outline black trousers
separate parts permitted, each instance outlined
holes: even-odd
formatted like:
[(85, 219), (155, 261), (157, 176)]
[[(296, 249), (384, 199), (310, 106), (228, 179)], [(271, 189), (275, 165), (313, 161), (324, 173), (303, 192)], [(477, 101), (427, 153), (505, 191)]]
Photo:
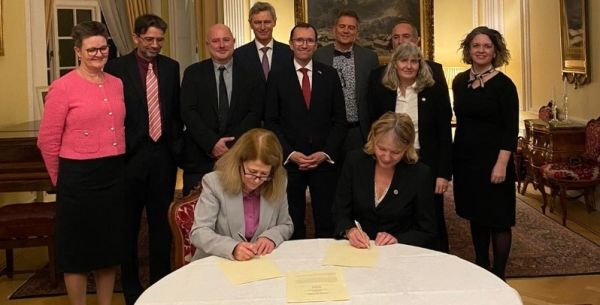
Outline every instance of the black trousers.
[(170, 252), (171, 248), (171, 235), (168, 220), (168, 211), (170, 204), (173, 200), (177, 169), (175, 161), (165, 141), (161, 140), (157, 143), (150, 141), (128, 158), (126, 165), (126, 180), (128, 191), (127, 245), (125, 258), (122, 268), (122, 283), (126, 304), (133, 305), (143, 291), (139, 278), (138, 241), (142, 213), (145, 207), (148, 225), (150, 284), (154, 283), (171, 272)]
[(327, 164), (321, 164), (317, 169), (309, 171), (300, 171), (296, 169), (288, 169), (288, 181), (287, 192), (289, 209), (289, 213), (294, 224), (294, 232), (291, 239), (301, 239), (306, 238), (306, 227), (305, 223), (306, 205), (306, 189), (309, 188), (314, 221), (315, 225), (315, 238), (329, 238), (333, 237), (334, 225), (332, 211), (333, 202), (335, 199), (335, 191), (337, 183), (337, 172), (334, 166)]

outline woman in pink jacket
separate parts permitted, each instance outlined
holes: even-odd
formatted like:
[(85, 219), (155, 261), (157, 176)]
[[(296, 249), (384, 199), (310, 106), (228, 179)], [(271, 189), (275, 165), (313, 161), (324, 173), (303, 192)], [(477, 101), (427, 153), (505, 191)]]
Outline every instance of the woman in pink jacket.
[(79, 59), (78, 67), (52, 83), (46, 98), (44, 114), (39, 133), (38, 144), (53, 183), (56, 187), (58, 207), (56, 229), (58, 267), (64, 274), (64, 279), (71, 304), (86, 304), (86, 273), (93, 272), (96, 282), (98, 304), (110, 304), (117, 267), (121, 262), (124, 244), (122, 238), (125, 218), (124, 157), (125, 150), (124, 127), (125, 108), (122, 83), (119, 79), (103, 72), (103, 68), (107, 61), (109, 50), (107, 42), (108, 33), (105, 26), (98, 22), (90, 21), (77, 24), (72, 31), (75, 52)]

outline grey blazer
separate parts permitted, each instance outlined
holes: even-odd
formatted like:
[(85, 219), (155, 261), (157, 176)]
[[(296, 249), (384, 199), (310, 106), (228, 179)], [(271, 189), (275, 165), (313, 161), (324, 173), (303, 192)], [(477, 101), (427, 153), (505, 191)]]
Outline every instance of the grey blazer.
[[(370, 116), (368, 112), (369, 108), (367, 104), (367, 91), (370, 73), (373, 69), (377, 68), (379, 64), (377, 55), (372, 51), (356, 44), (353, 45), (355, 69), (356, 95), (358, 103), (358, 111), (361, 133), (364, 141), (366, 141), (370, 128)], [(312, 59), (331, 66), (333, 65), (334, 49), (334, 44), (329, 44), (316, 50)]]
[[(191, 260), (196, 260), (208, 256), (213, 255), (234, 260), (233, 251), (236, 245), (242, 240), (238, 233), (244, 233), (245, 229), (242, 194), (232, 194), (225, 192), (218, 177), (218, 173), (213, 171), (202, 178), (202, 191), (194, 211), (194, 223), (190, 232), (190, 241), (198, 249)], [(250, 242), (256, 241), (259, 237), (266, 237), (273, 241), (276, 247), (284, 241), (289, 239), (293, 232), (293, 224), (288, 209), (287, 197), (285, 194), (279, 202), (271, 202), (261, 196), (260, 203), (260, 216), (258, 228), (254, 236)]]

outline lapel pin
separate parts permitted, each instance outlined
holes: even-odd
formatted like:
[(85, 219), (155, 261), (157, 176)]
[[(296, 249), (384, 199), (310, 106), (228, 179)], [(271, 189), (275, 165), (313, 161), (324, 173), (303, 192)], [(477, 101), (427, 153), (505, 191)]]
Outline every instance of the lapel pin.
[(318, 75), (319, 74), (322, 74), (321, 70), (317, 70)]
[(398, 195), (398, 190), (396, 189), (393, 190), (394, 195)]
[(421, 99), (422, 102), (425, 102), (426, 100), (425, 96), (424, 98), (423, 96)]

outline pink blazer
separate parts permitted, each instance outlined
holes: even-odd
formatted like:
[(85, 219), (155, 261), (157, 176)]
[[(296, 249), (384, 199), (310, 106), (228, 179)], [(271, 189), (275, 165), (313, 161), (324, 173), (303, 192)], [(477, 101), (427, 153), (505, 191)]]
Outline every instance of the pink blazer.
[(81, 160), (99, 158), (124, 154), (125, 150), (124, 124), (125, 112), (123, 86), (120, 79), (104, 72), (104, 84), (94, 84), (82, 78), (77, 72), (73, 70), (51, 84), (46, 99), (43, 118), (40, 127), (37, 143), (52, 181), (56, 185), (58, 170), (59, 157)]

